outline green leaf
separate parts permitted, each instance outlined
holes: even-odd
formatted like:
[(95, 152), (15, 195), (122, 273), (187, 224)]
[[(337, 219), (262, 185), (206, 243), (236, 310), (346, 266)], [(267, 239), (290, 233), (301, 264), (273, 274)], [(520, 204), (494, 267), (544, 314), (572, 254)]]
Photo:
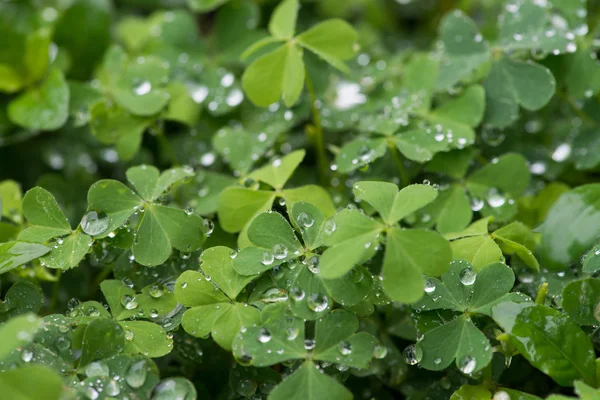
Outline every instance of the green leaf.
[(4, 322), (11, 318), (27, 313), (38, 313), (42, 306), (44, 301), (44, 297), (41, 288), (31, 283), (24, 281), (20, 281), (12, 285), (5, 295), (5, 299), (2, 304), (0, 318), (0, 322)]
[(61, 241), (57, 241), (50, 253), (43, 256), (40, 260), (40, 262), (50, 268), (64, 270), (76, 267), (87, 254), (92, 243), (92, 239), (91, 237), (80, 232), (74, 232)]
[(114, 180), (100, 180), (90, 187), (87, 198), (88, 202), (88, 208), (95, 211), (99, 214), (104, 212), (109, 218), (109, 225), (105, 232), (95, 236), (101, 238), (107, 236), (121, 226), (136, 212), (140, 211), (143, 204), (143, 200), (139, 197), (130, 189), (122, 183)]
[(498, 128), (505, 128), (517, 120), (519, 113), (519, 105), (529, 111), (537, 111), (546, 105), (554, 94), (556, 86), (556, 81), (550, 70), (543, 66), (532, 62), (516, 61), (503, 58), (495, 63), (484, 84), (486, 95), (486, 123)]
[[(309, 320), (314, 320), (322, 317), (331, 311), (333, 305), (327, 285), (327, 281), (320, 278), (319, 275), (310, 270), (308, 266), (299, 264), (291, 266), (296, 270), (292, 274), (289, 290), (291, 295), (290, 308), (296, 316)], [(312, 262), (311, 257), (308, 262)], [(317, 263), (317, 269), (319, 264)]]
[(296, 37), (298, 44), (311, 51), (334, 67), (344, 72), (348, 70), (343, 61), (352, 58), (355, 54), (355, 45), (358, 39), (358, 35), (351, 25), (344, 21), (339, 19), (330, 19), (314, 26)]
[(358, 328), (358, 319), (349, 312), (341, 310), (337, 310), (330, 313), (316, 323), (315, 343), (315, 347), (313, 351), (313, 356), (315, 360), (327, 361), (361, 369), (367, 368), (373, 356), (373, 349), (377, 341), (373, 336), (365, 332), (355, 333)]
[(126, 66), (124, 70), (117, 78), (113, 92), (114, 99), (119, 105), (134, 115), (139, 116), (150, 116), (156, 114), (165, 108), (170, 99), (170, 95), (164, 87), (169, 78), (170, 71), (169, 64), (153, 56), (145, 56), (132, 61)]
[(259, 137), (251, 135), (245, 130), (240, 127), (225, 127), (220, 129), (213, 137), (212, 141), (213, 147), (223, 158), (230, 166), (233, 170), (245, 175), (253, 165), (256, 159), (265, 152), (272, 143), (267, 136), (262, 142)]
[(438, 89), (447, 89), (451, 88), (461, 81), (473, 74), (475, 70), (488, 61), (490, 57), (489, 43), (483, 38), (474, 22), (460, 11), (457, 10), (446, 15), (441, 22), (439, 33), (444, 46), (444, 55), (437, 83)]
[(277, 39), (291, 39), (294, 35), (296, 22), (299, 6), (298, 0), (284, 0), (278, 4), (271, 17), (268, 27), (270, 34)]
[(51, 250), (47, 247), (41, 244), (13, 241), (0, 244), (0, 273), (5, 273), (42, 256)]
[(286, 189), (282, 191), (282, 196), (285, 200), (288, 208), (292, 206), (297, 202), (308, 202), (319, 208), (324, 214), (327, 217), (334, 215), (337, 210), (328, 191), (323, 187), (316, 185), (306, 185), (292, 189)]
[(236, 303), (232, 305), (228, 304), (223, 304), (222, 310), (216, 315), (212, 325), (212, 338), (222, 347), (227, 350), (231, 350), (234, 339), (243, 327), (253, 326), (259, 323), (260, 317), (260, 311), (257, 309), (246, 304)]
[(424, 230), (411, 230), (394, 228), (387, 234), (386, 247), (382, 270), (384, 292), (393, 300), (408, 303), (413, 303), (419, 300), (424, 294), (425, 281), (423, 274), (438, 276), (447, 271), (451, 260), (451, 253), (450, 244), (441, 236), (435, 232)]
[(17, 223), (22, 223), (22, 194), (20, 186), (18, 183), (12, 180), (5, 180), (0, 182), (0, 217), (5, 217)]
[(582, 325), (597, 325), (600, 317), (600, 309), (598, 306), (598, 299), (600, 299), (600, 279), (589, 278), (572, 282), (566, 285), (562, 293), (562, 306), (564, 310), (570, 317), (573, 322)]
[(473, 173), (468, 179), (468, 184), (473, 183), (496, 188), (507, 194), (514, 196), (519, 196), (526, 190), (529, 184), (531, 175), (527, 165), (527, 161), (521, 154), (509, 153), (500, 157)]
[(265, 183), (276, 189), (281, 189), (289, 179), (305, 157), (305, 150), (298, 150), (286, 155), (280, 159), (276, 159), (270, 164), (264, 166), (252, 172), (249, 176), (254, 179)]
[(22, 232), (19, 236), (21, 240), (40, 242), (45, 242), (54, 237), (68, 235), (71, 233), (71, 227), (67, 219), (52, 194), (41, 187), (35, 187), (27, 192), (23, 199), (23, 212), (29, 223), (34, 226)]
[[(539, 252), (542, 265), (553, 270), (564, 269), (570, 264), (574, 262), (595, 243), (600, 232), (600, 211), (600, 184), (589, 184), (580, 186), (563, 194), (550, 209), (543, 224), (538, 230), (542, 235)], [(575, 229), (577, 234), (573, 235)]]
[(435, 154), (441, 151), (445, 151), (450, 147), (444, 137), (440, 138), (439, 134), (434, 134), (431, 129), (413, 129), (393, 136), (394, 143), (397, 148), (407, 159), (422, 163), (430, 161)]
[(358, 139), (345, 143), (336, 155), (336, 164), (340, 173), (347, 173), (353, 171), (362, 167), (385, 155), (387, 148), (387, 143), (386, 139), (368, 139), (360, 136)]
[(90, 115), (90, 124), (93, 135), (101, 142), (105, 144), (116, 144), (116, 149), (120, 158), (124, 160), (129, 160), (133, 158), (140, 148), (143, 134), (146, 129), (150, 126), (151, 120), (129, 114), (122, 108), (114, 104), (110, 104), (106, 102), (98, 102), (91, 108)]
[(595, 353), (593, 347), (586, 334), (566, 316), (557, 310), (541, 305), (523, 309), (518, 315), (510, 336), (511, 342), (520, 353), (535, 367), (551, 377), (555, 381), (562, 386), (571, 386), (574, 380), (580, 379), (591, 385), (595, 385), (596, 379)]
[(292, 41), (283, 45), (275, 50), (260, 57), (256, 60), (246, 69), (242, 78), (242, 85), (246, 93), (252, 102), (261, 107), (266, 107), (283, 99), (286, 106), (291, 107), (298, 99), (301, 93), (304, 83), (304, 77), (305, 71), (302, 56)]
[(231, 257), (236, 257), (236, 251), (224, 246), (216, 246), (203, 251), (200, 257), (201, 267), (205, 274), (210, 277), (213, 282), (231, 299), (235, 299), (239, 294), (254, 277), (244, 276), (236, 272), (233, 266), (235, 260)]
[(492, 396), (489, 390), (485, 386), (481, 385), (476, 386), (470, 385), (462, 385), (459, 389), (454, 392), (450, 398), (450, 400), (463, 400), (467, 399), (474, 400), (489, 400)]
[[(568, 88), (569, 94), (577, 98), (587, 98), (596, 94), (600, 89), (600, 64), (595, 53), (588, 48), (580, 45), (578, 51), (570, 57), (569, 69), (565, 79)], [(583, 75), (587, 79), (580, 79)]]
[(324, 229), (325, 219), (323, 211), (309, 202), (300, 201), (292, 204), (288, 211), (290, 218), (290, 220), (296, 231), (300, 232), (304, 243), (304, 247), (308, 249), (314, 249), (320, 247), (322, 244), (323, 236), (327, 233), (324, 231), (331, 228), (330, 224)]
[(68, 117), (69, 103), (69, 88), (61, 71), (57, 69), (52, 68), (43, 83), (38, 87), (30, 89), (11, 101), (8, 107), (8, 115), (11, 121), (22, 127), (34, 130), (55, 130), (64, 125)]
[(431, 202), (437, 197), (437, 191), (432, 187), (428, 185), (410, 185), (399, 191), (396, 185), (385, 182), (372, 182), (364, 181), (356, 183), (353, 187), (354, 194), (359, 200), (364, 200), (376, 209), (386, 223), (393, 223), (402, 219)]
[(131, 354), (142, 354), (154, 358), (161, 357), (169, 353), (173, 347), (173, 340), (167, 337), (166, 333), (162, 327), (154, 323), (143, 321), (128, 321), (119, 323), (124, 330), (125, 345), (124, 352)]
[(125, 341), (123, 328), (114, 320), (103, 318), (99, 318), (94, 320), (87, 326), (83, 335), (82, 344), (82, 353), (79, 365), (84, 366), (90, 363), (90, 362), (115, 355), (124, 348)]
[[(455, 232), (463, 230), (471, 221), (473, 214), (471, 208), (470, 200), (466, 193), (465, 189), (460, 185), (456, 184), (452, 184), (448, 189), (440, 191), (440, 195), (431, 205), (431, 211), (436, 219), (436, 226), (438, 231), (442, 233)], [(424, 212), (430, 212), (427, 207)]]
[(600, 270), (600, 246), (596, 245), (586, 254), (583, 262), (583, 266), (582, 271), (588, 273), (594, 273)]
[(15, 349), (26, 345), (33, 339), (34, 335), (43, 325), (42, 319), (33, 314), (29, 313), (11, 319), (7, 322), (0, 325), (0, 359), (2, 359), (12, 352)]
[(496, 243), (488, 234), (475, 236), (465, 237), (451, 242), (452, 256), (452, 260), (467, 260), (478, 271), (490, 264), (501, 260), (502, 256), (502, 252), (500, 248)]
[(537, 244), (537, 241), (533, 233), (523, 223), (516, 221), (493, 232), (492, 236), (497, 242), (503, 253), (510, 255), (515, 254), (524, 261), (527, 265), (535, 270), (539, 270), (539, 264), (533, 253)]
[(325, 244), (331, 246), (322, 255), (319, 262), (320, 276), (326, 279), (338, 278), (344, 275), (356, 265), (372, 256), (377, 237), (383, 228), (381, 224), (357, 210), (351, 210), (345, 209), (332, 218), (333, 224), (337, 227), (331, 233), (325, 235)]
[[(42, 398), (50, 400), (59, 400), (63, 391), (63, 381), (58, 374), (48, 367), (36, 365), (32, 365), (13, 370), (0, 372), (0, 391), (11, 399), (18, 400), (33, 400)], [(30, 384), (35, 381), (35, 385)]]
[(328, 397), (343, 400), (349, 400), (353, 398), (352, 393), (337, 381), (318, 370), (312, 361), (307, 361), (291, 375), (287, 378), (271, 392), (269, 397), (273, 400), (285, 400), (317, 399)]
[(178, 277), (175, 287), (175, 295), (178, 302), (187, 307), (193, 307), (218, 303), (228, 301), (227, 297), (212, 283), (208, 280), (200, 272), (194, 271), (186, 271)]
[(229, 187), (224, 190), (219, 197), (217, 211), (220, 224), (224, 231), (232, 233), (241, 231), (255, 216), (270, 209), (276, 196), (272, 191), (258, 191), (245, 188), (235, 187)]
[(485, 335), (480, 331), (466, 315), (461, 315), (449, 322), (425, 333), (423, 338), (418, 344), (423, 353), (420, 365), (426, 369), (436, 371), (447, 368), (454, 360), (457, 367), (465, 374), (476, 372), (486, 367), (492, 359), (492, 350), (489, 342)]

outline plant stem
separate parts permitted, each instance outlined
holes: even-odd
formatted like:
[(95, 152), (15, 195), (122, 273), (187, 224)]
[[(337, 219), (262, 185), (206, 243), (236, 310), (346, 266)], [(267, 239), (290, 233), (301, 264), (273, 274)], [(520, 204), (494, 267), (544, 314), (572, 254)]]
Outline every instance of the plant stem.
[(535, 303), (539, 305), (541, 305), (545, 304), (545, 300), (548, 293), (548, 284), (549, 283), (545, 282), (540, 285), (540, 287), (536, 296)]
[(308, 71), (306, 71), (305, 76), (306, 86), (310, 97), (313, 119), (313, 128), (309, 134), (311, 137), (317, 153), (317, 161), (319, 173), (319, 178), (322, 185), (327, 185), (328, 168), (328, 164), (324, 142), (322, 125), (319, 111), (316, 105), (317, 100), (315, 91), (309, 76)]
[(401, 181), (400, 184), (400, 189), (406, 186), (410, 183), (408, 175), (403, 162), (402, 158), (395, 145), (391, 141), (388, 147), (389, 147), (390, 151), (398, 169), (399, 176)]

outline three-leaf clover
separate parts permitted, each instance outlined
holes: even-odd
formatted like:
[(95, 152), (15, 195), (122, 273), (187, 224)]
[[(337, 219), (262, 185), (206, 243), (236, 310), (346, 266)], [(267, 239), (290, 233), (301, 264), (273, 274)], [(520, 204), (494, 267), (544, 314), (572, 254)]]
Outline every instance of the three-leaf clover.
[(476, 270), (480, 270), (487, 265), (503, 259), (503, 253), (507, 255), (516, 255), (528, 266), (538, 272), (539, 264), (533, 253), (538, 242), (537, 237), (531, 230), (519, 221), (513, 222), (488, 234), (488, 225), (491, 218), (484, 218), (475, 222), (463, 231), (459, 232), (446, 234), (445, 237), (450, 240), (454, 260), (466, 260), (471, 263)]
[(437, 277), (447, 270), (451, 259), (450, 244), (436, 232), (422, 229), (402, 229), (398, 224), (401, 220), (430, 203), (437, 197), (438, 193), (431, 185), (410, 185), (399, 191), (397, 186), (391, 183), (365, 181), (356, 183), (352, 188), (356, 198), (369, 204), (379, 213), (380, 220), (373, 219), (357, 209), (344, 209), (331, 219), (336, 227), (325, 239), (324, 243), (329, 247), (320, 258), (320, 274), (327, 279), (341, 277), (351, 270), (354, 266), (370, 259), (377, 251), (379, 243), (385, 244), (385, 252), (381, 274), (383, 290), (393, 300), (409, 303), (417, 301), (422, 297), (425, 284), (424, 274)]
[(247, 304), (234, 301), (236, 297), (253, 278), (238, 274), (233, 268), (232, 249), (222, 246), (205, 249), (200, 258), (201, 266), (203, 273), (196, 271), (186, 271), (179, 276), (175, 285), (175, 295), (179, 303), (189, 308), (183, 315), (182, 324), (184, 330), (194, 337), (206, 338), (211, 333), (213, 339), (223, 348), (230, 349), (235, 335), (243, 326), (250, 326), (259, 322), (261, 312), (256, 308)]
[(266, 46), (283, 42), (281, 46), (274, 50), (260, 56), (249, 65), (242, 78), (242, 85), (249, 98), (258, 106), (266, 107), (283, 99), (286, 106), (291, 107), (298, 99), (303, 89), (305, 77), (305, 67), (302, 53), (305, 48), (339, 70), (347, 72), (347, 68), (343, 61), (353, 57), (355, 53), (355, 44), (358, 36), (353, 27), (341, 19), (333, 19), (322, 22), (296, 36), (295, 29), (299, 6), (299, 0), (284, 0), (276, 8), (268, 25), (270, 36), (260, 40), (247, 49), (242, 57), (247, 57)]
[(335, 214), (335, 208), (328, 192), (318, 185), (308, 185), (292, 189), (282, 189), (305, 156), (305, 150), (297, 150), (283, 157), (274, 159), (271, 163), (253, 171), (247, 177), (246, 181), (258, 181), (266, 184), (275, 190), (267, 190), (233, 186), (222, 191), (219, 197), (217, 211), (220, 225), (227, 232), (238, 232), (247, 227), (249, 222), (259, 214), (270, 209), (275, 199), (279, 197), (284, 201), (287, 207), (299, 201), (308, 201), (316, 205), (328, 216)]
[(518, 55), (524, 52), (534, 52), (539, 57), (550, 53), (554, 54), (571, 53), (576, 51), (575, 34), (567, 29), (569, 25), (559, 26), (552, 25), (552, 16), (547, 7), (532, 0), (516, 2), (508, 2), (499, 18), (498, 39), (493, 47), (485, 40), (472, 20), (459, 11), (452, 12), (443, 19), (440, 26), (440, 36), (443, 47), (441, 69), (437, 84), (438, 89), (451, 88), (476, 73), (492, 60), (492, 65), (484, 84), (486, 91), (486, 123), (494, 127), (503, 128), (513, 123), (519, 116), (519, 107), (532, 111), (538, 110), (547, 104), (555, 92), (556, 80), (548, 68), (534, 62), (520, 60)]
[[(324, 279), (320, 273), (320, 255), (316, 252), (323, 244), (325, 236), (335, 230), (334, 222), (326, 220), (323, 212), (315, 206), (305, 202), (297, 202), (288, 211), (294, 229), (280, 213), (269, 212), (258, 215), (250, 224), (247, 233), (251, 246), (242, 248), (235, 256), (232, 267), (240, 274), (251, 277), (269, 270), (273, 270), (258, 281), (250, 299), (269, 303), (289, 300), (289, 306), (293, 313), (299, 317), (311, 320), (321, 317), (330, 311), (333, 306), (332, 299), (345, 306), (354, 306), (363, 300), (370, 293), (373, 282), (371, 274), (361, 266), (355, 267), (350, 274), (334, 279)], [(302, 242), (298, 239), (295, 232), (299, 232)]]
[(183, 179), (193, 176), (193, 172), (185, 168), (174, 168), (161, 173), (153, 166), (141, 165), (127, 170), (127, 179), (137, 192), (134, 192), (121, 182), (113, 180), (102, 180), (95, 183), (88, 192), (88, 215), (97, 220), (103, 220), (102, 229), (94, 233), (94, 237), (101, 238), (115, 235), (115, 230), (125, 225), (132, 216), (138, 217), (134, 232), (134, 238), (131, 247), (133, 255), (138, 263), (147, 266), (159, 265), (167, 260), (173, 248), (185, 253), (189, 253), (200, 248), (206, 239), (207, 229), (202, 218), (190, 212), (160, 204), (159, 199), (172, 185)]
[[(386, 105), (379, 114), (367, 113), (362, 117), (358, 126), (358, 130), (378, 135), (374, 138), (360, 137), (345, 144), (336, 155), (336, 164), (339, 171), (346, 173), (359, 168), (383, 156), (388, 148), (395, 148), (408, 159), (421, 163), (429, 161), (436, 153), (458, 148), (461, 149), (474, 143), (475, 133), (473, 129), (482, 121), (485, 106), (485, 97), (483, 88), (478, 85), (469, 86), (459, 95), (432, 109), (432, 99), (435, 89), (435, 78), (438, 72), (438, 61), (425, 54), (418, 54), (413, 56), (406, 66), (403, 91), (400, 95), (393, 98), (390, 105)], [(399, 127), (407, 127), (397, 133)]]
[(414, 307), (422, 312), (434, 310), (450, 310), (460, 314), (452, 316), (452, 320), (446, 321), (442, 316), (439, 325), (425, 332), (423, 337), (416, 346), (422, 351), (421, 367), (431, 370), (441, 370), (447, 368), (454, 360), (459, 369), (467, 374), (481, 370), (492, 360), (492, 350), (489, 341), (474, 323), (471, 318), (478, 315), (492, 316), (492, 308), (497, 304), (510, 301), (515, 302), (531, 301), (527, 296), (517, 293), (511, 293), (515, 278), (511, 268), (501, 263), (491, 264), (477, 272), (467, 261), (452, 261), (449, 271), (443, 275), (440, 280), (436, 278), (428, 278), (425, 288), (425, 297)]
[(359, 327), (359, 319), (345, 310), (336, 310), (316, 322), (314, 338), (307, 337), (304, 320), (287, 315), (283, 304), (274, 304), (265, 307), (260, 316), (260, 324), (245, 327), (235, 338), (232, 347), (234, 356), (242, 363), (258, 367), (272, 365), (291, 360), (306, 360), (297, 370), (274, 389), (270, 396), (274, 400), (288, 398), (293, 394), (294, 398), (319, 398), (325, 396), (334, 396), (341, 399), (351, 399), (352, 395), (337, 382), (318, 371), (314, 361), (322, 361), (359, 369), (367, 368), (373, 357), (373, 351), (378, 342), (371, 334), (364, 332), (355, 333)]
[[(25, 194), (22, 205), (24, 215), (31, 226), (19, 233), (18, 240), (23, 241), (51, 245), (51, 251), (46, 255), (40, 258), (40, 262), (50, 268), (63, 270), (73, 268), (85, 257), (92, 243), (92, 238), (80, 229), (72, 230), (71, 226), (52, 194), (41, 187), (35, 187)], [(43, 251), (41, 255), (47, 252)]]

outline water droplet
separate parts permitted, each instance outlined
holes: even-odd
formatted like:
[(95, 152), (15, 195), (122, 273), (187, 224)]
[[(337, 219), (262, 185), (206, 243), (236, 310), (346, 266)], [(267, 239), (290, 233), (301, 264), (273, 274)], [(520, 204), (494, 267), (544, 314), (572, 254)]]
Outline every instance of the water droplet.
[(159, 313), (157, 309), (151, 309), (149, 314), (151, 318), (157, 318), (159, 315)]
[(422, 357), (422, 351), (419, 346), (417, 346), (413, 344), (409, 345), (404, 349), (403, 354), (405, 362), (409, 365), (415, 365), (419, 363), (421, 361)]
[(288, 254), (288, 250), (287, 250), (286, 246), (285, 246), (281, 244), (277, 244), (273, 246), (272, 252), (275, 259), (281, 260), (286, 258)]
[(229, 255), (231, 259), (235, 259), (237, 256), (238, 255), (238, 251), (233, 249), (231, 249)]
[(472, 211), (476, 212), (481, 210), (482, 209), (484, 205), (484, 201), (481, 199), (474, 197), (472, 197), (471, 200), (471, 207)]
[(68, 350), (71, 344), (71, 343), (69, 339), (65, 337), (61, 336), (60, 336), (56, 339), (55, 343), (55, 347), (56, 346), (58, 350), (63, 351)]
[(309, 228), (313, 226), (314, 222), (314, 218), (310, 215), (304, 212), (303, 212), (298, 215), (297, 220), (300, 225), (305, 228)]
[(428, 278), (425, 280), (425, 284), (424, 291), (427, 293), (432, 293), (435, 291), (436, 287), (435, 282), (432, 280)]
[(339, 346), (339, 350), (340, 354), (345, 355), (343, 356), (350, 355), (352, 352), (352, 345), (348, 342), (342, 341), (344, 342), (340, 342)]
[(296, 339), (299, 333), (299, 331), (297, 328), (293, 327), (289, 327), (288, 329), (287, 327), (287, 340), (291, 341)]
[(458, 366), (461, 372), (465, 374), (471, 374), (475, 369), (477, 364), (475, 359), (471, 356), (467, 355), (468, 356), (465, 356), (459, 361)]
[(107, 364), (103, 361), (96, 361), (89, 364), (85, 367), (85, 373), (87, 377), (102, 376), (108, 376), (109, 374), (109, 368)]
[(388, 352), (387, 347), (383, 345), (379, 344), (376, 344), (373, 349), (373, 357), (377, 359), (381, 359), (385, 358)]
[(336, 225), (335, 221), (330, 219), (331, 220), (326, 221), (323, 228), (326, 235), (330, 235), (334, 233), (336, 229)]
[(440, 357), (435, 357), (433, 361), (435, 365), (439, 365), (441, 362), (442, 361)]
[(247, 379), (242, 379), (237, 382), (236, 388), (236, 392), (240, 395), (245, 397), (249, 397), (253, 395), (256, 391), (258, 387), (257, 383), (255, 381)]
[(310, 271), (314, 274), (318, 274), (320, 272), (319, 267), (319, 258), (316, 256), (312, 256), (303, 262), (307, 265), (307, 266)]
[(326, 310), (328, 306), (328, 301), (327, 297), (323, 294), (317, 293), (313, 293), (309, 295), (307, 300), (307, 304), (310, 309), (315, 312), (322, 312)]
[(26, 349), (22, 351), (21, 356), (22, 361), (27, 363), (31, 361), (33, 358), (33, 352), (29, 350)]
[(272, 288), (272, 289), (267, 290), (261, 298), (261, 301), (268, 303), (274, 303), (278, 302), (287, 301), (288, 299), (288, 293), (283, 289), (276, 288)]
[(511, 398), (509, 394), (507, 392), (503, 391), (497, 391), (493, 396), (492, 400), (511, 400)]
[(261, 263), (266, 266), (273, 264), (274, 260), (274, 255), (270, 252), (265, 252), (264, 251), (263, 256)]
[(313, 339), (308, 339), (304, 340), (304, 348), (309, 351), (314, 349), (316, 344), (315, 340)]
[(132, 310), (138, 307), (139, 303), (138, 305), (137, 299), (133, 296), (126, 294), (121, 297), (121, 304), (128, 310)]
[(476, 279), (477, 275), (476, 271), (469, 267), (467, 267), (460, 272), (459, 278), (462, 284), (466, 286), (468, 286), (473, 285)]
[(159, 298), (163, 295), (164, 291), (164, 288), (159, 284), (155, 284), (150, 287), (149, 292), (150, 296), (154, 298)]
[(300, 301), (304, 299), (305, 295), (305, 293), (301, 288), (297, 287), (292, 287), (290, 290), (290, 295), (293, 301)]
[(110, 379), (106, 384), (104, 387), (104, 391), (107, 396), (116, 396), (120, 394), (120, 388), (118, 384), (114, 379)]
[(552, 155), (552, 159), (557, 162), (562, 162), (566, 160), (570, 155), (572, 150), (570, 145), (567, 143), (561, 143), (555, 150)]
[(204, 231), (208, 237), (209, 236), (210, 236), (214, 230), (215, 226), (212, 220), (208, 219), (204, 219), (203, 221), (203, 225)]
[(83, 231), (87, 234), (93, 236), (98, 235), (104, 233), (108, 229), (109, 223), (109, 218), (104, 212), (98, 213), (95, 211), (90, 211), (84, 215), (81, 221), (81, 226)]
[(144, 80), (138, 83), (137, 83), (133, 86), (133, 90), (136, 95), (142, 96), (148, 94), (152, 89), (152, 84), (148, 80)]
[(134, 333), (132, 331), (128, 330), (126, 330), (124, 334), (126, 340), (128, 341), (132, 341), (134, 338)]
[(257, 338), (259, 342), (263, 343), (267, 343), (271, 340), (272, 336), (269, 330), (265, 328), (261, 328), (258, 334)]

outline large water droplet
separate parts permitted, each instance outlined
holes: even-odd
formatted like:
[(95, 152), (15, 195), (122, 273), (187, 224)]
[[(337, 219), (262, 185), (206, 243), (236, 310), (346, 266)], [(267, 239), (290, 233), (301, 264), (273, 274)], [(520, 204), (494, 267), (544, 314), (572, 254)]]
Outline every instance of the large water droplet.
[(403, 355), (406, 363), (410, 365), (415, 365), (419, 363), (421, 361), (422, 357), (422, 350), (417, 346), (413, 344), (411, 344), (406, 347), (403, 352)]
[(270, 252), (266, 251), (263, 253), (263, 257), (261, 263), (266, 266), (271, 265), (274, 261), (274, 255)]
[(314, 223), (314, 218), (310, 215), (304, 212), (303, 212), (298, 215), (297, 220), (301, 227), (308, 228), (312, 227)]
[(352, 347), (351, 343), (343, 341), (339, 345), (339, 350), (340, 354), (345, 355), (350, 355), (352, 352)]
[(328, 301), (327, 297), (323, 294), (317, 293), (313, 293), (308, 297), (307, 302), (307, 304), (310, 309), (315, 312), (322, 312), (326, 310), (328, 305)]
[(387, 347), (380, 344), (376, 344), (373, 349), (373, 357), (377, 359), (382, 359), (386, 356), (388, 352)]
[(140, 96), (148, 94), (152, 89), (152, 83), (147, 80), (143, 80), (133, 86), (133, 90), (135, 94)]
[(108, 376), (109, 374), (109, 368), (107, 364), (105, 362), (101, 361), (97, 361), (89, 364), (85, 367), (85, 373), (87, 377), (102, 376)]
[(265, 328), (261, 328), (259, 331), (258, 336), (257, 338), (259, 342), (263, 343), (267, 343), (271, 340), (272, 336), (269, 330)]
[(30, 362), (33, 358), (33, 352), (29, 350), (26, 349), (22, 351), (21, 356), (22, 361), (26, 362), (26, 363)]
[(316, 343), (314, 339), (308, 339), (304, 340), (304, 348), (309, 351), (314, 349), (316, 344)]
[(120, 394), (120, 388), (118, 383), (114, 379), (110, 379), (105, 385), (104, 388), (104, 392), (109, 396), (116, 396)]
[(472, 356), (466, 355), (468, 356), (464, 356), (461, 360), (459, 360), (458, 366), (461, 371), (465, 374), (469, 374), (473, 372), (475, 370), (476, 366), (476, 360)]
[(290, 295), (293, 301), (300, 301), (304, 299), (305, 295), (305, 293), (301, 288), (297, 287), (292, 287), (290, 290)]
[(149, 292), (150, 296), (154, 298), (159, 298), (163, 295), (164, 291), (164, 289), (162, 285), (158, 284), (155, 284), (150, 287)]
[(137, 299), (133, 296), (126, 294), (121, 297), (121, 304), (128, 310), (132, 310), (137, 308), (139, 304), (138, 305)]
[(460, 272), (459, 278), (462, 284), (466, 286), (474, 285), (473, 284), (476, 279), (477, 275), (476, 271), (469, 267), (467, 267)]
[(424, 291), (427, 293), (432, 293), (435, 291), (436, 287), (435, 282), (432, 280), (428, 278), (425, 280), (425, 284)]
[(279, 244), (275, 244), (273, 247), (272, 252), (275, 259), (281, 260), (286, 258), (288, 254), (288, 251), (285, 245)]
[(81, 226), (83, 231), (87, 234), (93, 236), (98, 235), (104, 233), (108, 229), (109, 223), (109, 218), (104, 212), (98, 213), (95, 211), (90, 211), (84, 215), (81, 221)]
[(235, 389), (238, 394), (245, 397), (249, 397), (253, 395), (256, 391), (258, 387), (257, 383), (255, 381), (248, 379), (241, 379), (237, 384)]
[(125, 376), (126, 383), (133, 388), (138, 388), (144, 385), (147, 375), (146, 361), (142, 360), (133, 364), (128, 370)]

